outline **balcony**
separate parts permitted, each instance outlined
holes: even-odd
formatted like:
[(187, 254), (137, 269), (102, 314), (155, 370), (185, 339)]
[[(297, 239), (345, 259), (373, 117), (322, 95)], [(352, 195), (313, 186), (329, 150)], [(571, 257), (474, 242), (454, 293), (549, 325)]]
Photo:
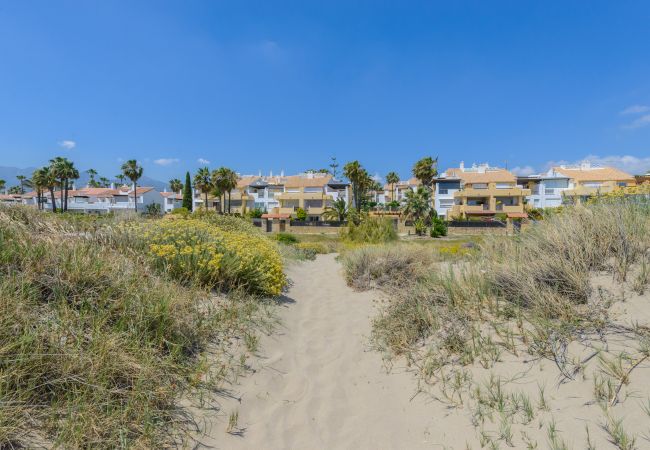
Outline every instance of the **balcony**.
[(276, 199), (283, 200), (331, 200), (332, 196), (324, 193), (324, 192), (313, 193), (297, 192), (282, 192), (284, 193), (275, 196)]
[(279, 214), (293, 214), (296, 210), (299, 207), (280, 207), (279, 210)]
[(325, 208), (323, 207), (310, 207), (305, 211), (309, 214), (314, 215), (320, 215), (324, 213)]
[(523, 212), (523, 205), (497, 205), (496, 208), (497, 213), (518, 213)]
[(461, 190), (454, 192), (454, 198), (463, 197), (484, 197), (482, 198), (491, 197), (518, 197), (531, 195), (531, 189), (524, 189), (516, 187), (506, 189), (494, 188), (479, 189), (475, 188), (464, 188)]
[(610, 193), (614, 191), (615, 187), (611, 185), (604, 185), (597, 187), (581, 186), (577, 186), (573, 189), (567, 189), (562, 192), (565, 196), (587, 196)]

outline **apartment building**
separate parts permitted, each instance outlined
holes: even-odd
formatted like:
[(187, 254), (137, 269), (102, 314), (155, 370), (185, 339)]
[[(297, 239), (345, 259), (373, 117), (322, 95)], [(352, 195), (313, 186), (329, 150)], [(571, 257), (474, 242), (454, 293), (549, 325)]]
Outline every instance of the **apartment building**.
[(346, 203), (350, 205), (350, 193), (349, 184), (335, 179), (330, 174), (316, 173), (307, 173), (298, 175), (286, 177), (283, 181), (284, 185), (284, 191), (277, 196), (280, 203), (276, 213), (283, 214), (295, 214), (298, 208), (304, 209), (307, 214), (307, 220), (312, 221), (317, 221), (322, 220), (322, 215), (325, 209), (338, 199), (341, 198), (345, 199)]
[(636, 185), (635, 177), (619, 169), (611, 167), (606, 167), (594, 166), (589, 163), (584, 163), (574, 166), (561, 166), (551, 169), (554, 173), (558, 173), (568, 178), (568, 188), (562, 191), (563, 198), (563, 202), (569, 204), (579, 204), (589, 198), (596, 195), (609, 193), (625, 187)]
[[(150, 204), (159, 204), (161, 212), (165, 212), (165, 198), (162, 194), (151, 187), (137, 187), (137, 196), (132, 187), (122, 186), (118, 188), (92, 188), (72, 189), (68, 191), (68, 210), (85, 213), (102, 213), (133, 210), (137, 202), (139, 212), (144, 212)], [(30, 192), (22, 195), (22, 204), (38, 206), (38, 198), (36, 192)], [(49, 192), (44, 192), (40, 200), (44, 209), (53, 210), (52, 198)], [(62, 208), (64, 194), (61, 190), (54, 192), (54, 201), (58, 209)]]
[(182, 207), (182, 201), (183, 197), (181, 192), (165, 192), (160, 193), (164, 200), (164, 206), (163, 213), (169, 213), (178, 208)]
[[(307, 212), (308, 220), (315, 221), (322, 220), (322, 215), (325, 209), (338, 199), (343, 197), (348, 204), (350, 199), (349, 183), (335, 180), (330, 174), (308, 173), (286, 176), (282, 173), (278, 175), (240, 175), (237, 185), (226, 198), (224, 208), (234, 214), (245, 214), (251, 210), (258, 209), (269, 214), (288, 216), (295, 216), (296, 211), (301, 208)], [(204, 202), (204, 196), (197, 192), (194, 196), (194, 208), (202, 207)], [(209, 196), (207, 205), (211, 208), (218, 208), (221, 199)]]
[(401, 203), (406, 196), (406, 193), (410, 191), (416, 191), (418, 186), (421, 184), (419, 180), (415, 178), (411, 178), (409, 179), (400, 181), (394, 185), (388, 184), (384, 184), (384, 192), (377, 198), (377, 202), (385, 204), (395, 201)]
[[(506, 169), (489, 166), (487, 163), (465, 167), (462, 162), (458, 168), (447, 169), (436, 181), (436, 208), (439, 214), (448, 218), (461, 218), (473, 216), (484, 216), (488, 217), (503, 213), (510, 218), (518, 218), (525, 217), (524, 206), (524, 200), (526, 196), (530, 195), (530, 191), (517, 185), (516, 177)], [(449, 207), (450, 196), (454, 200), (453, 205)]]

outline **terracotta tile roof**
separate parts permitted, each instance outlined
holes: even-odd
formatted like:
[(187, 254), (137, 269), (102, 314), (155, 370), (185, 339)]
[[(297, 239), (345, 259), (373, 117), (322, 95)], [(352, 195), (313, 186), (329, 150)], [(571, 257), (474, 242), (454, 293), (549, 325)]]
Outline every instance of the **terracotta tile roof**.
[(0, 194), (0, 201), (8, 201), (6, 200), (15, 201), (20, 201), (22, 198), (21, 194)]
[(312, 177), (304, 175), (276, 176), (255, 176), (253, 175), (240, 177), (237, 184), (237, 188), (242, 189), (247, 187), (259, 180), (260, 180), (270, 185), (283, 185), (290, 188), (301, 187), (323, 187), (329, 183), (332, 179), (332, 176), (328, 174), (316, 174)]
[(322, 175), (318, 174), (311, 177), (301, 175), (297, 175), (284, 177), (284, 185), (289, 188), (302, 187), (323, 187), (327, 185), (333, 177), (330, 175)]
[(584, 169), (580, 168), (572, 168), (554, 167), (553, 170), (576, 181), (635, 181), (633, 176), (621, 170), (611, 167), (592, 167)]
[(161, 192), (160, 195), (166, 198), (178, 199), (182, 199), (182, 195), (174, 192)]
[(505, 182), (517, 182), (515, 177), (509, 170), (492, 168), (487, 169), (483, 172), (473, 171), (467, 170), (463, 171), (459, 168), (451, 168), (446, 170), (447, 177), (453, 177), (461, 179), (465, 183), (471, 184), (476, 183)]

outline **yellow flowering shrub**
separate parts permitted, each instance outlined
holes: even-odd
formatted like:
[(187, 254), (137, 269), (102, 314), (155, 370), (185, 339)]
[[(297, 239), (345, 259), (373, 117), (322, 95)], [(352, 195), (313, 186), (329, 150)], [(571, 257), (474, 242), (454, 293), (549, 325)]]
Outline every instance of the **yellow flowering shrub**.
[(173, 220), (162, 220), (136, 225), (134, 231), (140, 234), (155, 263), (174, 277), (183, 281), (196, 281), (203, 285), (225, 289), (243, 288), (251, 293), (274, 296), (279, 295), (286, 283), (281, 256), (275, 243), (260, 234), (232, 230), (224, 230), (206, 221), (189, 218)]

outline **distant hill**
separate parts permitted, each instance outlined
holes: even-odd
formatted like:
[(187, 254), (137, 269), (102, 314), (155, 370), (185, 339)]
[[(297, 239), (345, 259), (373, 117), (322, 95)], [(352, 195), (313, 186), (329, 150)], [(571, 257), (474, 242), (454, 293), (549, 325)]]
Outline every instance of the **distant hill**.
[[(5, 179), (7, 188), (18, 185), (18, 181), (15, 176), (23, 175), (29, 178), (36, 168), (18, 168), (14, 167), (0, 166), (0, 179)], [(168, 187), (167, 183), (144, 176), (138, 181), (138, 185), (143, 186), (149, 186), (161, 191)], [(76, 187), (85, 187), (90, 177), (82, 170), (80, 170), (80, 178), (75, 181)], [(113, 183), (115, 180), (108, 177)]]

